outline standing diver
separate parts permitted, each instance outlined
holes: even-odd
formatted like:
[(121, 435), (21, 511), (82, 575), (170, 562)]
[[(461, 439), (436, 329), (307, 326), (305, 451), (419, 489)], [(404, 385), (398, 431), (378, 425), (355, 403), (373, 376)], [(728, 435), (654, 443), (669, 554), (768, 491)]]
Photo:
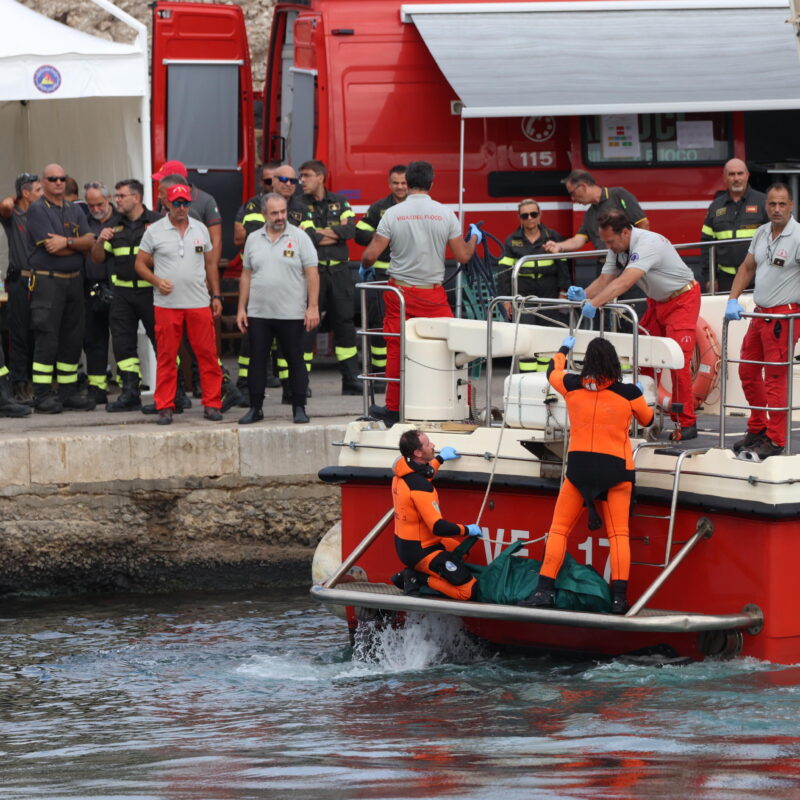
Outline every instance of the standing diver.
[(529, 607), (553, 607), (555, 598), (555, 580), (565, 558), (568, 537), (586, 505), (589, 516), (589, 528), (596, 531), (602, 524), (593, 502), (598, 499), (610, 546), (612, 614), (624, 614), (628, 607), (626, 595), (630, 564), (629, 532), (628, 527), (634, 469), (629, 433), (632, 416), (644, 427), (652, 425), (654, 414), (644, 399), (641, 385), (623, 383), (619, 358), (613, 345), (604, 338), (594, 338), (587, 347), (580, 376), (565, 370), (567, 355), (575, 343), (575, 338), (569, 335), (548, 365), (547, 376), (550, 383), (565, 398), (571, 426), (566, 475), (557, 499), (537, 588), (521, 605)]

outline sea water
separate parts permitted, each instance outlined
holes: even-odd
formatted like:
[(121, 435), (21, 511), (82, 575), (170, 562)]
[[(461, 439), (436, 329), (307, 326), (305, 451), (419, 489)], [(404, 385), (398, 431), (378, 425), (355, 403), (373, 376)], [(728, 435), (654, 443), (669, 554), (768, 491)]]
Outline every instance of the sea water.
[(4, 601), (0, 622), (0, 799), (63, 798), (242, 800), (249, 798), (348, 800), (376, 798), (748, 798), (800, 798), (800, 669), (746, 659), (718, 662), (660, 664), (639, 660), (583, 661), (499, 655), (473, 641), (452, 618), (412, 617), (404, 629), (373, 630), (351, 650), (345, 625), (299, 590), (289, 594), (129, 596)]

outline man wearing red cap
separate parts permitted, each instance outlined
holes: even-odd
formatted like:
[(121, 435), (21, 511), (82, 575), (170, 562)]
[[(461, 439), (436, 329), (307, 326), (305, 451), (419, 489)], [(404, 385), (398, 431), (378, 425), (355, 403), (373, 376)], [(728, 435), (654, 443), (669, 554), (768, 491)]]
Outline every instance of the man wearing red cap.
[(169, 186), (177, 184), (176, 180), (163, 180), (168, 177), (173, 178), (179, 176), (191, 187), (192, 199), (189, 214), (204, 224), (208, 230), (210, 235), (216, 267), (218, 268), (222, 250), (222, 220), (216, 201), (212, 195), (197, 187), (189, 184), (187, 167), (180, 161), (176, 160), (165, 161), (160, 169), (151, 176), (154, 180), (159, 181), (159, 199), (166, 211), (165, 194)]
[[(170, 424), (176, 407), (174, 401), (177, 385), (177, 356), (185, 326), (189, 341), (197, 359), (201, 378), (204, 418), (213, 421), (222, 420), (221, 405), (222, 374), (218, 361), (213, 320), (219, 318), (222, 312), (219, 279), (208, 229), (188, 214), (192, 199), (192, 188), (185, 183), (169, 187), (166, 196), (168, 216), (149, 226), (143, 235), (135, 265), (136, 273), (155, 287), (154, 296), (155, 328), (157, 347), (157, 368), (155, 402), (159, 424)], [(211, 288), (210, 308), (208, 289)]]

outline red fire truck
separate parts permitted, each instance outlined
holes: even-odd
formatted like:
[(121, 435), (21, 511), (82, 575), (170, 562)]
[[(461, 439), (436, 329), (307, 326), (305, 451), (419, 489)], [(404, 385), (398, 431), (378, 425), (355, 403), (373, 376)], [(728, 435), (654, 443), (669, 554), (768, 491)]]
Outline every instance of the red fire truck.
[[(560, 181), (572, 168), (587, 168), (601, 185), (625, 186), (639, 198), (654, 228), (676, 242), (697, 241), (708, 202), (722, 186), (722, 165), (733, 155), (748, 160), (756, 187), (763, 188), (799, 157), (794, 135), (800, 106), (800, 68), (786, 0), (565, 0), (561, 2), (402, 2), (398, 0), (279, 0), (273, 14), (263, 106), (263, 160), (283, 160), (295, 166), (312, 157), (324, 161), (330, 170), (330, 188), (347, 195), (357, 212), (387, 193), (387, 168), (419, 158), (432, 162), (436, 170), (435, 196), (502, 237), (515, 225), (516, 201), (532, 196), (542, 203), (546, 224), (567, 236), (579, 228), (584, 208), (571, 203)], [(241, 14), (236, 6), (160, 2), (155, 5), (153, 163), (176, 155), (172, 143), (213, 151), (224, 144), (228, 160), (197, 176), (198, 184), (238, 202), (252, 193), (254, 164), (252, 110), (246, 35)], [(197, 91), (179, 107), (201, 109), (191, 129), (172, 105), (188, 85)], [(172, 124), (185, 125), (178, 134), (170, 134)]]

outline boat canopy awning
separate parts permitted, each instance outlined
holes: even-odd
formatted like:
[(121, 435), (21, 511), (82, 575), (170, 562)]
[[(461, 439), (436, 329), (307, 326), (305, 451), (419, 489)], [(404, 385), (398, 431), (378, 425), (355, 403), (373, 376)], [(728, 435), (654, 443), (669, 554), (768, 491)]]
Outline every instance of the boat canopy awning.
[(800, 71), (794, 27), (786, 22), (791, 13), (786, 0), (600, 0), (596, 1), (402, 5), (402, 21), (416, 26), (434, 59), (463, 104), (463, 117), (514, 117), (534, 115), (577, 115), (785, 109), (800, 108)]

